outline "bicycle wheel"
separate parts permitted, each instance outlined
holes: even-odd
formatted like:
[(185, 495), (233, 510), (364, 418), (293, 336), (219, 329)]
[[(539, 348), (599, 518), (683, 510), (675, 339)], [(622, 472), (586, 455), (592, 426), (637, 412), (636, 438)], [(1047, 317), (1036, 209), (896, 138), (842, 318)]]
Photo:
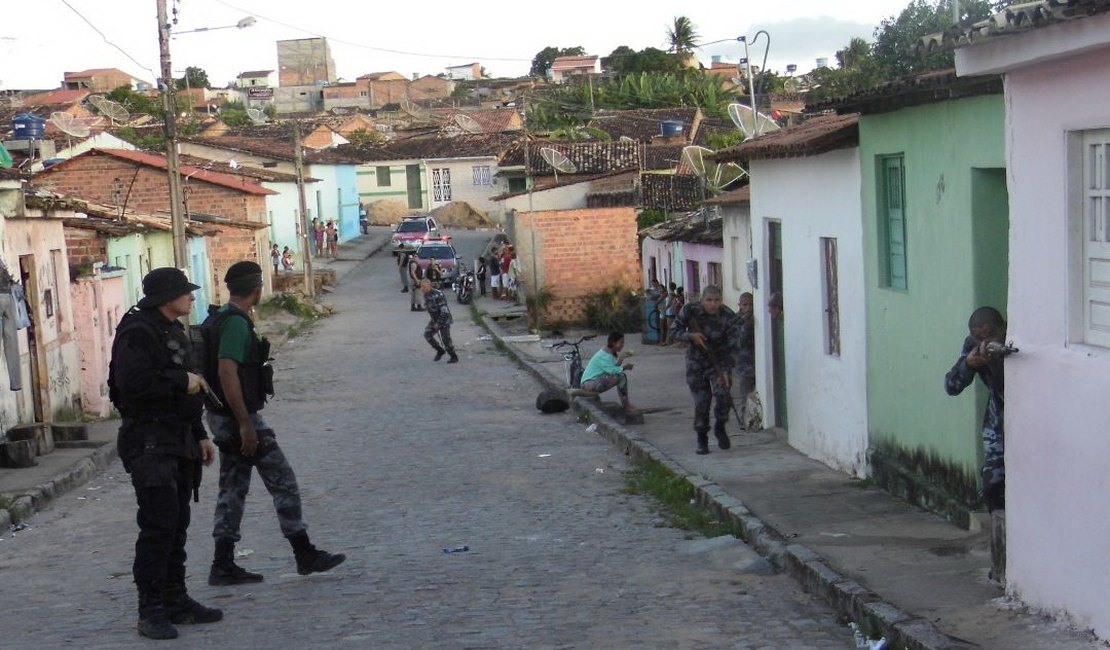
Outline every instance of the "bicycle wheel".
[(647, 318), (648, 324), (649, 329), (653, 329), (661, 332), (660, 319), (661, 318), (660, 313), (658, 309), (652, 309), (649, 313)]

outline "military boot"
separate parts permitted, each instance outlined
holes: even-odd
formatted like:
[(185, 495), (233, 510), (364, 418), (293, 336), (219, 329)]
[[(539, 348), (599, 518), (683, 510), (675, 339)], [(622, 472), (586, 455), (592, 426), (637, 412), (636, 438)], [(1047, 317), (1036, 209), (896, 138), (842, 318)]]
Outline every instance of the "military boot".
[(718, 443), (719, 450), (728, 450), (732, 445), (725, 429), (726, 422), (722, 420), (716, 420), (714, 428), (714, 434)]
[(433, 345), (434, 350), (435, 349), (436, 353), (433, 361), (436, 362), (440, 361), (447, 352), (441, 347), (437, 345)]
[(162, 590), (164, 610), (170, 622), (174, 624), (200, 624), (217, 622), (223, 619), (223, 610), (204, 606), (190, 597), (183, 582), (166, 585)]
[(166, 612), (161, 591), (157, 585), (144, 583), (138, 585), (139, 611), (138, 633), (144, 637), (157, 640), (166, 640), (178, 638), (178, 631), (171, 623)]
[(342, 563), (346, 559), (344, 554), (332, 554), (318, 549), (311, 543), (307, 534), (302, 532), (287, 538), (293, 549), (296, 561), (298, 575), (308, 575), (312, 573), (326, 572)]
[(697, 446), (696, 453), (699, 455), (705, 455), (710, 453), (708, 445), (708, 430), (696, 430), (697, 438)]
[(448, 352), (449, 355), (449, 359), (447, 363), (451, 364), (452, 363), (457, 363), (459, 360), (459, 358), (453, 349)]
[(234, 563), (234, 541), (226, 539), (217, 539), (215, 545), (215, 553), (208, 580), (208, 585), (217, 586), (233, 585), (262, 582), (264, 578), (261, 574), (250, 572)]

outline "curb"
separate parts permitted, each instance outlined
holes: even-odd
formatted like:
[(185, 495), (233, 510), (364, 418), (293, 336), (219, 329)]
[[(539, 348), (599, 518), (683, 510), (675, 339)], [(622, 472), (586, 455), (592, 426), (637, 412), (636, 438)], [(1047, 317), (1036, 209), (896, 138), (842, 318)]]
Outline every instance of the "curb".
[(25, 520), (42, 510), (54, 500), (89, 481), (92, 477), (105, 469), (119, 457), (114, 442), (107, 442), (99, 447), (88, 457), (82, 459), (51, 480), (19, 492), (6, 493), (2, 496), (10, 500), (11, 506), (7, 509), (0, 509), (0, 534), (9, 528), (11, 524)]
[[(885, 637), (893, 648), (909, 650), (970, 650), (971, 646), (957, 641), (941, 632), (932, 622), (904, 611), (882, 600), (881, 596), (831, 568), (824, 559), (803, 545), (789, 543), (782, 533), (763, 521), (738, 499), (728, 494), (719, 484), (691, 472), (634, 431), (616, 421), (597, 405), (589, 401), (572, 399), (572, 408), (598, 426), (598, 433), (633, 460), (651, 459), (661, 464), (674, 474), (683, 477), (694, 489), (699, 504), (708, 508), (720, 518), (733, 524), (740, 530), (742, 539), (781, 570), (797, 581), (808, 592), (821, 598), (841, 615), (859, 623), (864, 632)], [(504, 342), (502, 328), (480, 313), (479, 322), (521, 367), (547, 387), (563, 391), (565, 387), (532, 361)]]

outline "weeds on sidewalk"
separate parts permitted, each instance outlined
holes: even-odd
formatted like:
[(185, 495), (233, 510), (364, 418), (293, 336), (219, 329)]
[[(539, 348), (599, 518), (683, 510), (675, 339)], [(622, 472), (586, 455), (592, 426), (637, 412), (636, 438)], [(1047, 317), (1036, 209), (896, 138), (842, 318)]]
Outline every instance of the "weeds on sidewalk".
[(695, 488), (682, 477), (675, 475), (659, 462), (652, 459), (637, 460), (631, 470), (625, 473), (626, 484), (625, 493), (630, 494), (652, 496), (659, 504), (658, 510), (667, 526), (698, 533), (707, 537), (714, 537), (725, 535), (740, 537), (738, 528), (733, 524), (719, 521), (713, 513), (695, 502)]

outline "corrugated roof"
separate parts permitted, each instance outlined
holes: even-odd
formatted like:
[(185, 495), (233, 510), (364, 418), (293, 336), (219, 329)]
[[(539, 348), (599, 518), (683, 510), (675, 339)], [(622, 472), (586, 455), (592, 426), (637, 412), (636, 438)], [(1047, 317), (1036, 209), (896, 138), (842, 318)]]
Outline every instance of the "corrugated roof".
[(914, 106), (975, 96), (1004, 93), (1001, 76), (957, 77), (954, 68), (916, 74), (888, 81), (845, 97), (834, 99), (808, 107), (811, 112), (834, 110), (841, 114), (860, 113), (864, 115), (881, 113)]
[(702, 204), (709, 205), (725, 206), (749, 204), (751, 199), (751, 190), (750, 185), (745, 185), (737, 189), (726, 192), (706, 200)]
[(701, 209), (660, 223), (640, 231), (641, 236), (661, 241), (679, 241), (693, 243), (712, 244), (723, 245), (723, 219), (712, 211)]
[(500, 157), (521, 137), (511, 133), (485, 133), (483, 134), (461, 134), (456, 136), (428, 135), (396, 140), (380, 145), (367, 145), (359, 147), (352, 145), (342, 145), (337, 149), (366, 162), (398, 160), (442, 159), (478, 157)]
[(815, 155), (841, 148), (858, 145), (858, 124), (859, 114), (852, 113), (847, 115), (829, 114), (819, 115), (811, 118), (799, 125), (786, 128), (757, 137), (717, 152), (715, 156), (718, 160), (727, 161), (795, 157)]
[[(615, 171), (640, 168), (640, 147), (636, 142), (601, 141), (565, 142), (533, 139), (529, 141), (530, 172), (535, 175), (554, 175), (554, 170), (543, 157), (542, 150), (546, 148), (554, 149), (564, 155), (573, 163), (580, 174), (606, 173)], [(520, 138), (501, 158), (500, 167), (525, 166), (524, 140)]]
[(1110, 11), (1110, 0), (1040, 0), (1015, 4), (971, 25), (957, 25), (943, 32), (925, 36), (914, 46), (917, 54), (929, 54), (950, 48), (974, 45), (998, 38), (1075, 20)]
[[(250, 182), (242, 178), (188, 165), (181, 165), (179, 169), (182, 176), (186, 176), (201, 181), (225, 187), (253, 195), (270, 195), (279, 194), (275, 191), (268, 189), (256, 182)], [(145, 152), (117, 149), (102, 149), (96, 148), (56, 164), (40, 173), (40, 176), (48, 176), (55, 170), (63, 168), (86, 156), (106, 155), (163, 170), (167, 169), (167, 161), (164, 156)]]
[(70, 105), (82, 101), (89, 96), (90, 91), (83, 89), (70, 90), (68, 89), (58, 89), (36, 94), (25, 97), (22, 104), (27, 107)]
[[(279, 172), (274, 170), (242, 165), (233, 168), (229, 166), (229, 162), (223, 162), (186, 154), (179, 154), (179, 160), (183, 164), (198, 168), (213, 169), (217, 164), (219, 173), (248, 178), (263, 182), (296, 182), (296, 175)], [(305, 177), (304, 182), (319, 182), (320, 179)]]
[(590, 127), (602, 130), (615, 140), (625, 136), (641, 143), (649, 143), (657, 136), (661, 136), (662, 121), (677, 121), (683, 124), (683, 135), (687, 144), (694, 139), (703, 117), (699, 107), (681, 108), (672, 108), (617, 110), (598, 110), (589, 124)]
[(578, 68), (587, 65), (591, 66), (598, 61), (599, 57), (595, 55), (589, 56), (568, 56), (555, 58), (552, 65), (552, 69)]
[[(278, 160), (293, 161), (295, 157), (292, 139), (265, 138), (242, 136), (221, 135), (208, 137), (182, 138), (183, 141), (204, 145), (231, 151), (238, 151)], [(336, 148), (318, 150), (304, 149), (305, 162), (311, 164), (357, 164), (361, 160), (348, 154), (349, 149)]]

